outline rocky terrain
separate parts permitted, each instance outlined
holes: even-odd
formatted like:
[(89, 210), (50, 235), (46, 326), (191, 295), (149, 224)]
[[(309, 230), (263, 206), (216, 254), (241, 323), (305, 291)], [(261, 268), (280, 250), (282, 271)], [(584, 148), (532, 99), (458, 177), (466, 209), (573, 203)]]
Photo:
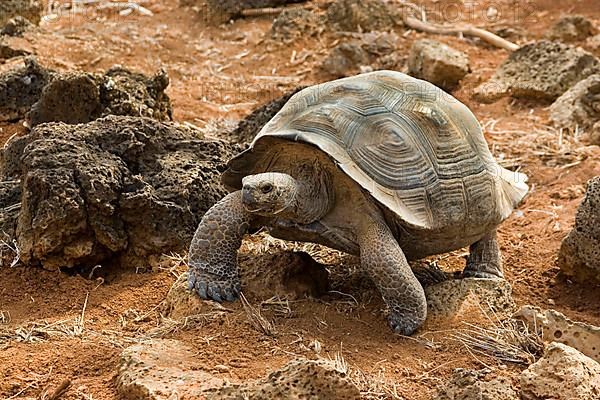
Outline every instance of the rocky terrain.
[[(77, 1), (6, 0), (0, 3), (0, 261), (0, 399), (252, 399), (563, 400), (600, 398), (600, 146), (600, 9), (594, 0), (582, 0), (568, 5), (552, 1), (474, 3), (425, 0), (413, 3), (379, 0), (205, 1), (201, 0)], [(194, 231), (204, 213), (227, 192), (219, 180), (229, 158), (247, 147), (261, 127), (298, 91), (312, 84), (379, 69), (397, 70), (434, 83), (469, 106), (480, 121), (492, 152), (504, 167), (529, 175), (530, 194), (498, 231), (506, 280), (456, 279), (469, 252), (465, 249), (415, 262), (410, 265), (425, 288), (429, 314), (426, 324), (409, 338), (392, 333), (385, 324), (385, 303), (354, 257), (317, 245), (276, 240), (263, 231), (247, 234), (239, 254), (243, 297), (239, 302), (222, 304), (201, 300), (187, 289), (186, 253)]]

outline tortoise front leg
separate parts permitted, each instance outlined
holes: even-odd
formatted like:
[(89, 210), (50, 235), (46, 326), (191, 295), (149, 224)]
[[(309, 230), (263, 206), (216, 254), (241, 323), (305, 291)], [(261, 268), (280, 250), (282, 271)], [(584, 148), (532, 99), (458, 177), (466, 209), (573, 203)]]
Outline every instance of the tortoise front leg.
[(224, 301), (234, 301), (239, 295), (241, 288), (238, 272), (237, 253), (243, 238), (249, 227), (252, 216), (242, 207), (241, 190), (228, 195), (206, 212), (197, 229), (191, 243), (188, 257), (189, 271), (189, 286), (190, 290), (194, 289), (202, 299), (212, 299), (219, 302)]
[(387, 225), (380, 222), (374, 222), (366, 227), (359, 238), (361, 264), (378, 288), (389, 309), (388, 321), (393, 331), (405, 335), (410, 335), (425, 321), (427, 313), (427, 305), (424, 290), (414, 275), (401, 249)]

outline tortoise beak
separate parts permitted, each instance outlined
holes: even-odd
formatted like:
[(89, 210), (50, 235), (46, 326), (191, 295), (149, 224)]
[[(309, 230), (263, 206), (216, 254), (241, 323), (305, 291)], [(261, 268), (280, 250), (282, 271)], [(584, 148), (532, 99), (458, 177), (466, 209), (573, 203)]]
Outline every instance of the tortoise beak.
[(242, 189), (242, 200), (243, 204), (247, 206), (254, 203), (255, 201), (255, 199), (250, 190), (244, 189)]

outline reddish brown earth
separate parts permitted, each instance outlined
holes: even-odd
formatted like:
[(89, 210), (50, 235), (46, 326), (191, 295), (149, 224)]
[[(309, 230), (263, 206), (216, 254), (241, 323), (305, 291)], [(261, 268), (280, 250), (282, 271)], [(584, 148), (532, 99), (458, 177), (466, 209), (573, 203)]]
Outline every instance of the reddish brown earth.
[[(273, 17), (241, 19), (221, 27), (208, 26), (202, 17), (179, 7), (176, 0), (149, 0), (143, 4), (155, 13), (151, 18), (134, 13), (125, 17), (88, 7), (85, 14), (65, 14), (26, 36), (42, 64), (61, 70), (103, 71), (117, 63), (149, 74), (163, 66), (172, 78), (168, 92), (173, 102), (175, 119), (201, 126), (215, 117), (240, 118), (259, 105), (296, 86), (319, 82), (329, 78), (317, 67), (338, 38), (326, 33), (320, 38), (304, 38), (289, 45), (278, 45), (265, 40)], [(2, 332), (44, 321), (72, 329), (86, 302), (83, 331), (80, 335), (53, 333), (34, 343), (0, 339), (0, 399), (43, 398), (67, 378), (72, 384), (62, 399), (116, 399), (115, 379), (120, 349), (161, 322), (157, 309), (174, 280), (174, 272), (183, 272), (184, 266), (142, 274), (114, 272), (98, 280), (22, 266), (0, 268), (0, 309), (5, 317)], [(471, 100), (472, 90), (491, 74), (508, 53), (465, 38), (438, 36), (440, 40), (469, 53), (473, 71), (453, 94), (468, 105), (482, 122), (493, 153), (520, 166), (529, 177), (532, 191), (517, 213), (501, 226), (499, 233), (507, 278), (513, 285), (516, 303), (555, 308), (572, 318), (600, 325), (600, 301), (597, 287), (575, 284), (559, 276), (555, 260), (561, 241), (573, 224), (575, 211), (583, 196), (585, 181), (600, 173), (600, 148), (575, 142), (567, 135), (560, 146), (557, 133), (544, 130), (548, 122), (546, 104), (518, 102), (506, 99), (488, 106)], [(220, 363), (231, 368), (217, 373), (229, 379), (258, 378), (296, 356), (316, 356), (310, 344), (317, 339), (322, 345), (321, 355), (333, 357), (340, 352), (353, 370), (362, 370), (383, 391), (396, 389), (398, 398), (429, 399), (440, 384), (447, 380), (454, 368), (482, 368), (482, 362), (503, 374), (522, 367), (510, 365), (505, 369), (496, 359), (470, 356), (463, 346), (450, 338), (453, 330), (461, 327), (462, 322), (485, 323), (479, 315), (462, 315), (459, 321), (427, 324), (416, 336), (434, 341), (437, 346), (431, 349), (420, 342), (392, 335), (384, 321), (381, 301), (366, 294), (352, 307), (334, 302), (307, 300), (292, 303), (292, 318), (273, 317), (278, 333), (275, 338), (264, 336), (253, 329), (239, 303), (226, 305), (233, 312), (199, 327), (167, 335), (193, 344), (209, 370)], [(531, 1), (526, 8), (523, 1), (499, 0), (499, 24), (524, 29), (529, 39), (537, 39), (559, 17), (568, 13), (584, 14), (600, 27), (600, 8), (595, 0), (564, 2), (549, 0)], [(462, 18), (484, 27), (494, 28), (485, 18), (489, 2), (476, 2), (476, 7)], [(459, 251), (439, 263), (449, 269), (461, 269), (464, 261)], [(432, 11), (450, 12), (457, 9), (447, 1), (424, 1)], [(291, 54), (305, 49), (311, 52), (305, 63), (290, 64)], [(415, 39), (427, 36), (411, 31), (401, 41), (401, 48), (407, 50)], [(0, 126), (2, 142), (22, 127), (7, 124)], [(515, 18), (515, 8), (528, 12)]]

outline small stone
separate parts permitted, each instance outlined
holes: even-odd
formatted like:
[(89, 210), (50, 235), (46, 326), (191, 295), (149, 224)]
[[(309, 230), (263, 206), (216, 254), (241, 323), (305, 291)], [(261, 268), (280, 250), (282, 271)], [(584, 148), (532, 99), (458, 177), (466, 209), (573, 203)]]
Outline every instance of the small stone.
[(210, 388), (223, 386), (224, 381), (202, 370), (195, 349), (177, 340), (165, 339), (154, 339), (148, 343), (134, 345), (125, 349), (121, 354), (119, 370), (117, 378), (117, 389), (121, 399), (132, 400), (166, 400), (176, 398), (197, 398), (202, 391)]
[(341, 43), (334, 47), (322, 64), (322, 68), (331, 75), (337, 77), (341, 77), (350, 76), (360, 72), (360, 67), (365, 65), (370, 62), (369, 54), (357, 43)]
[(408, 63), (409, 74), (417, 78), (426, 80), (446, 90), (451, 90), (457, 87), (460, 80), (464, 78), (470, 71), (468, 56), (464, 53), (434, 40), (422, 39), (415, 42), (411, 48)]
[(554, 299), (549, 298), (547, 301), (548, 304), (551, 305), (555, 305), (556, 303)]
[(32, 23), (37, 25), (41, 21), (42, 5), (40, 0), (2, 0), (0, 3), (0, 27), (5, 26), (9, 20), (15, 17), (20, 16), (27, 19)]
[(12, 18), (6, 22), (5, 26), (0, 30), (0, 35), (12, 36), (14, 37), (23, 36), (23, 34), (34, 26), (29, 20), (20, 16), (15, 16), (17, 17)]
[(573, 131), (576, 129), (581, 129), (585, 131), (591, 131), (594, 125), (600, 121), (600, 73), (589, 76), (576, 84), (557, 99), (550, 107), (550, 119), (557, 128), (571, 129)]
[(558, 258), (558, 264), (562, 273), (576, 281), (581, 282), (593, 282), (600, 283), (600, 176), (597, 176), (588, 181), (585, 197), (579, 206), (576, 215), (575, 226), (562, 242)]
[(522, 373), (520, 378), (521, 396), (522, 400), (536, 400), (543, 399), (562, 400), (585, 399), (600, 399), (600, 364), (571, 347), (561, 343), (553, 342), (547, 348), (543, 357)]
[(493, 102), (504, 96), (509, 95), (514, 97), (547, 101), (554, 101), (578, 82), (596, 73), (600, 73), (600, 61), (591, 54), (579, 48), (560, 43), (543, 40), (526, 45), (513, 52), (498, 68), (491, 79), (476, 88), (473, 97), (477, 100), (483, 102)]
[(542, 333), (542, 338), (546, 343), (555, 342), (560, 342), (576, 349), (582, 353), (600, 363), (600, 327), (568, 319), (564, 314), (554, 310), (549, 310), (543, 311), (539, 308), (534, 306), (525, 305), (515, 313), (515, 317), (520, 319), (526, 322), (532, 331), (536, 331)]
[(594, 28), (592, 22), (584, 16), (578, 15), (572, 15), (563, 17), (554, 25), (551, 28), (546, 34), (546, 36), (549, 40), (553, 40), (567, 43), (570, 42), (575, 42), (584, 40), (594, 34)]

